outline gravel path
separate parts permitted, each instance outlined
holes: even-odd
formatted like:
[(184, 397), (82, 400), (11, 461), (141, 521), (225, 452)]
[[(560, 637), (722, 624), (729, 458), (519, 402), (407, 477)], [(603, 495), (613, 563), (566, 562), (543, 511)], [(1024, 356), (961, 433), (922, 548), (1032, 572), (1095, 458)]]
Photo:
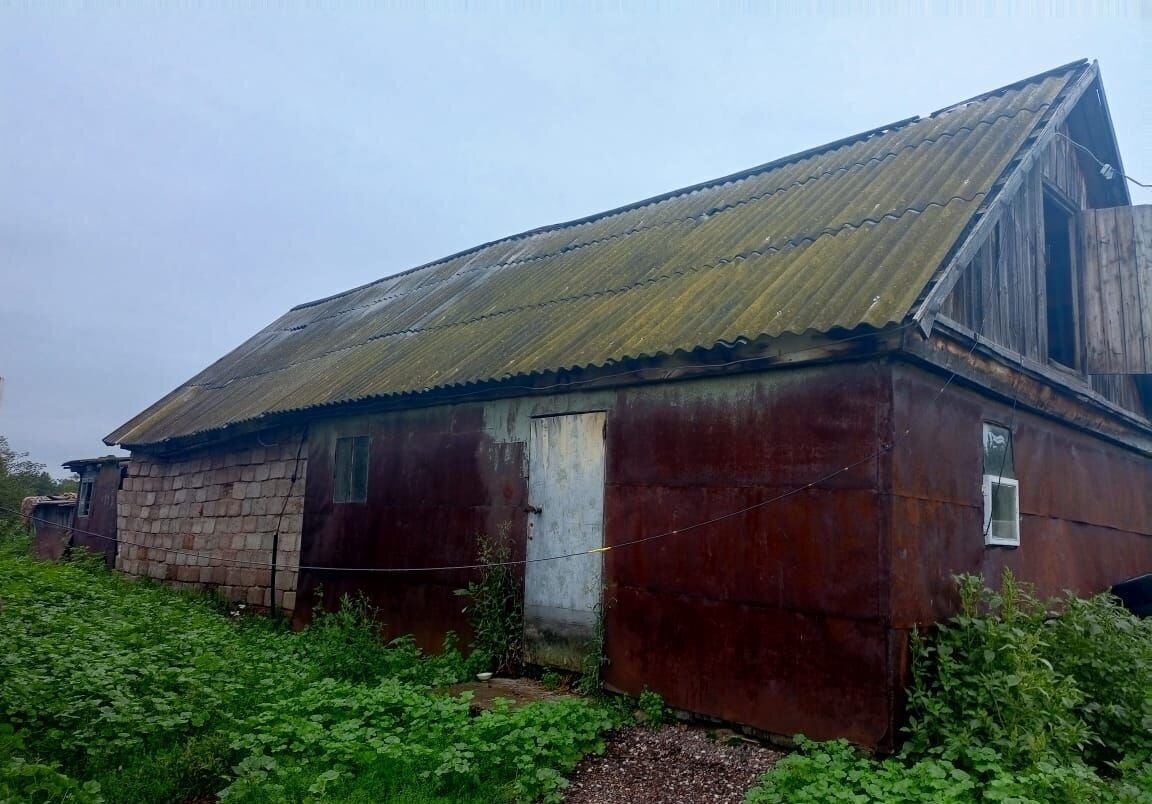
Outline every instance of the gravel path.
[(745, 792), (784, 754), (759, 745), (740, 742), (733, 746), (711, 738), (703, 731), (676, 725), (653, 729), (634, 727), (623, 729), (609, 736), (604, 755), (588, 757), (574, 772), (565, 800), (566, 804), (683, 804), (742, 803)]

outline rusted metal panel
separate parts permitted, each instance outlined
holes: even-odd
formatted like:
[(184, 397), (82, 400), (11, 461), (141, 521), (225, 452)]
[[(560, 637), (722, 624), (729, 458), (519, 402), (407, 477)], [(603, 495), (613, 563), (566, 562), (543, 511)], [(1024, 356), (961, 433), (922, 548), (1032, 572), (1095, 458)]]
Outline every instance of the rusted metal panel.
[(876, 362), (784, 373), (751, 380), (740, 391), (710, 392), (706, 384), (671, 386), (646, 393), (622, 392), (609, 418), (608, 546), (707, 522), (711, 524), (633, 547), (621, 547), (606, 554), (606, 679), (612, 687), (634, 694), (653, 688), (673, 706), (783, 734), (846, 736), (870, 746), (885, 743), (891, 736), (886, 588), (883, 577), (879, 447), (887, 426), (888, 384), (885, 364)]
[(117, 500), (123, 474), (121, 458), (90, 463), (84, 466), (71, 462), (71, 466), (80, 473), (81, 480), (92, 479), (93, 487), (87, 514), (82, 517), (78, 510), (73, 523), (72, 544), (103, 555), (108, 566), (115, 567), (117, 547)]
[[(634, 695), (653, 688), (674, 706), (783, 734), (844, 735), (873, 746), (891, 740), (891, 664), (882, 550), (881, 438), (889, 433), (887, 364), (875, 361), (527, 400), (510, 400), (315, 422), (312, 430), (302, 565), (403, 567), (472, 563), (476, 534), (510, 521), (516, 556), (525, 557), (530, 463), (526, 450), (540, 415), (606, 409), (605, 513), (604, 614), (608, 684)], [(406, 575), (341, 574), (303, 571), (299, 587), (304, 601), (322, 584), (326, 606), (334, 605), (340, 593), (362, 588), (379, 608), (389, 636), (413, 632), (423, 647), (436, 649), (448, 628), (469, 635), (453, 590), (466, 584), (470, 573), (451, 571)], [(365, 504), (331, 503), (334, 439), (370, 433), (371, 475)], [(709, 525), (630, 547), (626, 542), (714, 519)]]
[[(604, 411), (534, 418), (531, 424), (527, 558), (532, 562), (525, 567), (525, 593), (524, 604), (526, 657), (531, 663), (579, 670), (596, 632), (602, 597), (602, 553), (592, 552), (604, 545), (604, 449), (606, 418)], [(573, 557), (556, 561), (538, 560), (568, 555)]]
[(75, 504), (74, 500), (43, 503), (32, 509), (33, 547), (33, 553), (40, 558), (50, 560), (57, 560), (63, 556), (68, 547), (71, 535), (70, 527)]
[[(609, 659), (607, 679), (610, 686), (636, 696), (646, 688), (658, 691), (673, 706), (782, 735), (802, 733), (818, 739), (845, 737), (865, 746), (882, 745), (891, 738), (887, 666), (887, 627), (882, 621), (830, 616), (708, 597), (659, 594), (625, 586), (616, 590), (606, 634)], [(690, 553), (680, 560), (690, 564)]]
[[(497, 443), (483, 429), (483, 410), (478, 407), (429, 409), (389, 415), (348, 418), (313, 423), (308, 444), (309, 457), (300, 564), (304, 566), (353, 567), (404, 567), (455, 566), (475, 563), (480, 535), (494, 536), (504, 524), (519, 537), (513, 541), (513, 557), (523, 558), (526, 492), (523, 443)], [(302, 571), (298, 583), (297, 625), (310, 619), (312, 599), (321, 587), (324, 606), (334, 609), (343, 593), (363, 592), (378, 610), (388, 636), (414, 634), (423, 649), (437, 650), (449, 629), (468, 639), (471, 633), (462, 609), (467, 602), (454, 594), (476, 575), (464, 570), (395, 574)], [(333, 503), (333, 458), (336, 437), (370, 435), (367, 502)]]
[[(994, 583), (1005, 566), (1044, 596), (1061, 595), (1067, 589), (1083, 595), (1102, 591), (1118, 581), (1152, 568), (1152, 458), (1092, 434), (956, 385), (939, 395), (941, 378), (904, 365), (895, 369), (893, 407), (897, 432), (909, 431), (894, 448), (892, 463), (892, 578), (891, 601), (894, 628), (940, 620), (954, 613), (958, 604), (953, 574), (976, 572)], [(1012, 429), (1021, 508), (1020, 548), (985, 547), (982, 529), (981, 432), (983, 421), (994, 421)]]
[(1084, 210), (1076, 219), (1080, 261), (1084, 282), (1084, 323), (1088, 371), (1100, 374), (1152, 374), (1152, 205)]

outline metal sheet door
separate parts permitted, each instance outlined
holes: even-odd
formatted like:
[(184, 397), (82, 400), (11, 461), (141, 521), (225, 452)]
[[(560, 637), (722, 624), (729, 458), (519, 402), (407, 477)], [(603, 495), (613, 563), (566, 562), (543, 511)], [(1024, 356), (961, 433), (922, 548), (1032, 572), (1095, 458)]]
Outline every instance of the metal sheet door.
[(529, 489), (530, 504), (527, 557), (531, 559), (580, 553), (573, 557), (527, 564), (525, 574), (525, 638), (526, 658), (533, 663), (576, 670), (596, 633), (598, 612), (602, 594), (602, 554), (586, 552), (603, 546), (604, 460), (605, 412), (590, 412), (532, 419)]

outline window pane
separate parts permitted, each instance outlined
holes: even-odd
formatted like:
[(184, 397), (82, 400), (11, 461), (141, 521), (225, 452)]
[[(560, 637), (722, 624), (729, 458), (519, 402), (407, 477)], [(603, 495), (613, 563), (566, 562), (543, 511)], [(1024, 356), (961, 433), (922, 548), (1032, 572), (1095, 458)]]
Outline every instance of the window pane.
[(1018, 519), (1017, 508), (1017, 498), (1016, 487), (994, 483), (992, 483), (992, 521), (997, 522), (1014, 522)]
[(362, 502), (366, 500), (369, 454), (369, 436), (357, 436), (337, 439), (335, 448), (334, 467), (333, 501), (338, 503), (347, 502)]
[(333, 498), (334, 502), (345, 502), (349, 500), (350, 486), (352, 439), (348, 438), (341, 438), (336, 441), (334, 464), (334, 485)]
[(985, 423), (983, 428), (984, 452), (984, 459), (983, 474), (995, 477), (1015, 478), (1016, 474), (1014, 466), (1013, 443), (1010, 431), (1006, 428), (995, 424)]
[(367, 436), (362, 436), (354, 439), (354, 449), (351, 469), (350, 494), (350, 501), (362, 502), (366, 500), (367, 493), (369, 446), (369, 440)]

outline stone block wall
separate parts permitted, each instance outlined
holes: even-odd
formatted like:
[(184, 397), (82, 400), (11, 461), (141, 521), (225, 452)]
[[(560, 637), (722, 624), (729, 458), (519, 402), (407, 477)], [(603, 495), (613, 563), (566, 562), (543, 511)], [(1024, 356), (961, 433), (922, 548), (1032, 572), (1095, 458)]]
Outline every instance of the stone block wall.
[(289, 613), (294, 609), (299, 561), (307, 449), (301, 450), (295, 483), (291, 481), (302, 436), (299, 429), (282, 429), (170, 457), (133, 453), (118, 499), (118, 569), (126, 573), (165, 581), (174, 585), (212, 588), (228, 599), (261, 608), (269, 608), (273, 537), (279, 525), (276, 590), (278, 607)]

